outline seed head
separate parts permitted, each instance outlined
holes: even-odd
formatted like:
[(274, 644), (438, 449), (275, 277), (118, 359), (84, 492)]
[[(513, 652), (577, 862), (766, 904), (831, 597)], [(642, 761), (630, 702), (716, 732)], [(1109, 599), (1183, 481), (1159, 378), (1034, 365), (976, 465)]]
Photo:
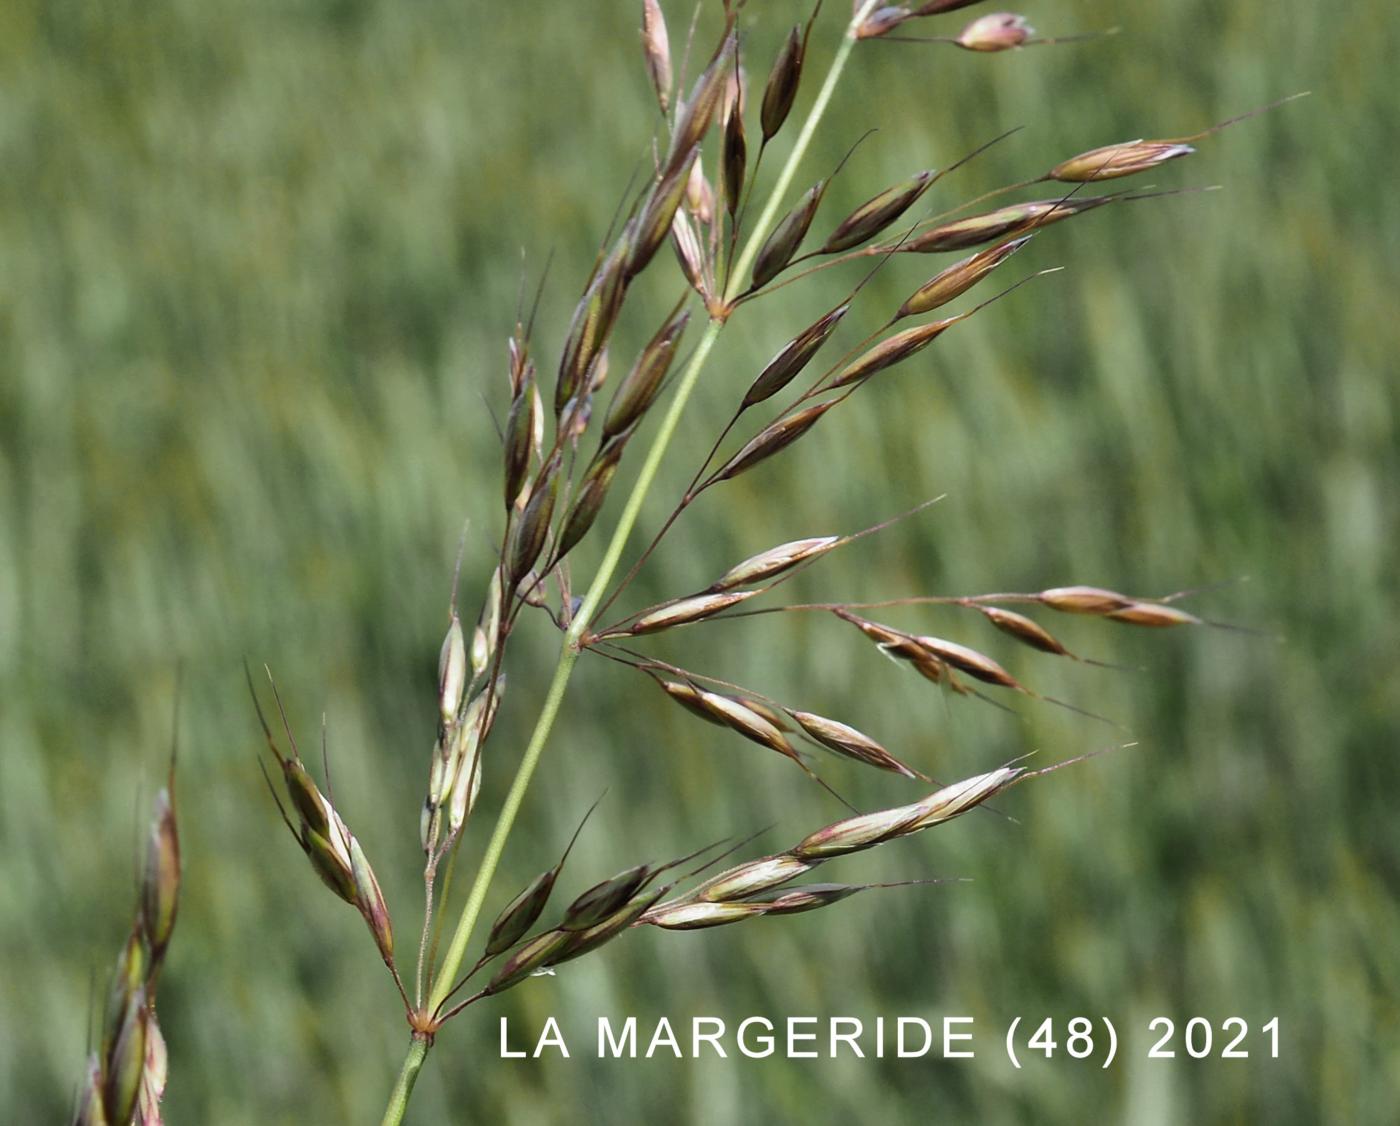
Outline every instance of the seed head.
[(180, 854), (178, 834), (174, 811), (168, 790), (162, 788), (155, 798), (155, 814), (150, 830), (141, 890), (141, 924), (152, 964), (159, 964), (169, 943), (175, 922), (180, 882)]
[(690, 286), (703, 297), (707, 296), (708, 290), (704, 275), (704, 264), (705, 258), (698, 236), (689, 218), (679, 209), (673, 219), (671, 234), (672, 245), (682, 272)]
[(715, 200), (714, 191), (704, 173), (701, 159), (699, 157), (691, 164), (685, 191), (686, 206), (702, 226), (707, 226), (713, 221)]
[(804, 860), (829, 858), (863, 850), (888, 840), (910, 835), (951, 819), (973, 808), (1006, 788), (1025, 773), (1020, 768), (1001, 768), (995, 771), (967, 779), (943, 788), (914, 804), (855, 817), (831, 824), (808, 836), (791, 851)]
[(471, 663), (473, 675), (478, 676), (484, 671), (494, 655), (500, 620), (502, 592), (502, 566), (493, 569), (486, 596), (473, 633), (471, 652)]
[(797, 205), (778, 222), (761, 247), (755, 259), (752, 277), (752, 287), (756, 289), (765, 285), (780, 273), (792, 259), (808, 231), (822, 200), (827, 186), (826, 181), (818, 181), (804, 195)]
[(525, 943), (500, 965), (484, 991), (488, 995), (496, 994), (514, 985), (547, 966), (553, 956), (559, 954), (571, 940), (570, 932), (557, 929), (548, 931)]
[(908, 180), (882, 191), (856, 209), (841, 222), (822, 246), (821, 254), (835, 253), (852, 248), (879, 234), (906, 212), (924, 193), (935, 179), (934, 171), (926, 170), (916, 174)]
[(562, 459), (562, 454), (557, 451), (541, 469), (532, 485), (530, 497), (517, 525), (510, 556), (510, 580), (513, 586), (519, 584), (537, 560), (544, 546), (558, 493), (558, 480)]
[(698, 166), (699, 146), (694, 144), (671, 165), (653, 187), (638, 219), (632, 238), (632, 248), (627, 263), (627, 279), (634, 277), (644, 269), (671, 230), (673, 220), (688, 189), (692, 169)]
[[(592, 367), (605, 346), (620, 310), (627, 282), (646, 262), (633, 268), (638, 250), (635, 243), (629, 253), (625, 242), (604, 260), (576, 308), (562, 353), (555, 395), (555, 416), (561, 417), (565, 408), (590, 384)], [(646, 233), (645, 225), (656, 202), (657, 184), (639, 223), (639, 231)], [(685, 187), (683, 174), (678, 187), (668, 184), (674, 191), (676, 206)], [(673, 205), (664, 223), (669, 226)], [(666, 234), (664, 225), (656, 245)]]
[(1154, 168), (1195, 151), (1191, 145), (1170, 141), (1149, 141), (1139, 140), (1110, 145), (1085, 152), (1060, 163), (1049, 171), (1044, 178), (1064, 182), (1079, 183), (1118, 178)]
[(706, 619), (759, 593), (755, 591), (738, 591), (725, 593), (703, 594), (685, 598), (645, 614), (636, 621), (627, 632), (634, 634), (652, 633)]
[(759, 859), (735, 866), (719, 874), (697, 887), (688, 898), (712, 902), (720, 902), (738, 900), (781, 885), (799, 877), (811, 870), (814, 865), (797, 857), (785, 853)]
[(830, 386), (834, 389), (865, 381), (877, 373), (897, 364), (925, 348), (945, 331), (965, 317), (959, 315), (901, 331), (874, 345), (840, 372)]
[(393, 965), (393, 937), (390, 916), (381, 890), (372, 868), (357, 839), (352, 836), (348, 839), (356, 896), (356, 903), (367, 923), (386, 964)]
[(464, 637), (459, 618), (454, 609), (451, 615), (449, 628), (440, 650), (438, 676), (440, 715), (443, 726), (448, 727), (454, 723), (463, 700), (467, 676), (467, 657)]
[(580, 484), (578, 494), (561, 530), (555, 557), (562, 559), (580, 542), (591, 528), (600, 512), (608, 490), (616, 473), (626, 440), (620, 438), (605, 446), (588, 470)]
[(912, 778), (923, 777), (896, 758), (875, 740), (849, 725), (809, 712), (788, 709), (788, 713), (810, 737), (834, 752), (878, 768)]
[(869, 889), (869, 885), (813, 884), (787, 890), (762, 900), (768, 907), (766, 914), (780, 915), (801, 913), (830, 905), (855, 894)]
[(130, 933), (119, 954), (107, 1000), (102, 1029), (101, 1054), (104, 1059), (109, 1058), (119, 1034), (133, 995), (150, 977), (153, 966), (142, 932), (137, 928)]
[(562, 929), (572, 931), (586, 930), (613, 915), (647, 884), (654, 873), (650, 865), (638, 865), (623, 871), (585, 891), (566, 908)]
[(747, 144), (742, 113), (736, 103), (726, 118), (721, 166), (722, 186), (726, 207), (731, 219), (735, 219), (742, 194), (747, 166)]
[(1007, 13), (993, 13), (976, 19), (966, 26), (955, 41), (965, 49), (981, 52), (998, 52), (1021, 46), (1035, 33), (1023, 16)]
[(785, 41), (770, 71), (764, 90), (760, 115), (763, 143), (765, 144), (779, 132), (790, 113), (799, 87), (805, 55), (806, 37), (798, 27), (794, 27)]
[(719, 717), (704, 705), (701, 690), (690, 684), (658, 678), (657, 682), (670, 697), (698, 717), (713, 724), (722, 725)]
[(995, 627), (1031, 647), (1050, 654), (1068, 656), (1069, 652), (1059, 641), (1037, 622), (1019, 613), (991, 606), (978, 606), (979, 610)]
[(603, 423), (602, 432), (605, 439), (621, 434), (642, 417), (658, 395), (688, 323), (690, 314), (682, 310), (665, 322), (644, 348), (632, 368), (619, 384)]
[(993, 659), (966, 646), (940, 638), (929, 636), (919, 636), (915, 640), (933, 655), (936, 659), (986, 683), (1018, 690), (1022, 687), (1004, 668)]
[(1202, 625), (1202, 620), (1194, 615), (1171, 606), (1155, 603), (1132, 602), (1127, 605), (1108, 611), (1105, 616), (1112, 620), (1134, 625), (1161, 628), (1167, 628), (1180, 625)]
[(536, 424), (536, 408), (538, 399), (532, 370), (512, 400), (504, 431), (504, 500), (507, 511), (511, 509), (520, 495), (528, 471)]
[(769, 398), (784, 388), (802, 371), (830, 337), (850, 309), (850, 302), (846, 301), (829, 311), (781, 348), (760, 373), (746, 393), (742, 404), (745, 409)]
[(856, 39), (876, 38), (889, 32), (913, 16), (909, 8), (897, 6), (886, 6), (877, 9), (864, 19), (856, 31)]
[(1049, 200), (1009, 205), (983, 214), (952, 221), (929, 229), (906, 240), (898, 248), (904, 253), (938, 253), (962, 250), (1007, 237), (1019, 235), (1064, 219), (1114, 198), (1110, 196), (1086, 200)]
[(690, 97), (679, 112), (663, 179), (688, 163), (688, 155), (700, 142), (710, 127), (725, 91), (733, 64), (732, 55), (738, 43), (731, 32), (726, 37), (705, 71), (698, 78)]
[(148, 1023), (150, 1018), (145, 987), (141, 985), (129, 997), (105, 1072), (102, 1101), (108, 1123), (129, 1123), (134, 1113), (140, 1084), (145, 1070)]
[(778, 726), (749, 706), (747, 702), (728, 696), (701, 690), (699, 694), (699, 703), (717, 717), (719, 722), (752, 741), (793, 759), (798, 760), (797, 753)]
[(588, 953), (607, 942), (638, 922), (665, 894), (665, 887), (643, 892), (635, 896), (608, 918), (585, 930), (564, 932), (570, 937), (563, 948), (551, 958), (549, 965), (557, 965)]
[(798, 540), (776, 546), (749, 558), (731, 568), (709, 588), (711, 592), (727, 591), (739, 586), (750, 585), (781, 574), (802, 563), (819, 557), (840, 543), (840, 537), (826, 536)]
[(647, 71), (663, 115), (668, 112), (673, 79), (669, 40), (664, 16), (658, 0), (643, 0), (641, 37)]
[(542, 913), (552, 892), (557, 876), (557, 869), (551, 869), (536, 876), (503, 910), (492, 925), (484, 951), (487, 956), (493, 956), (508, 949), (521, 939), (534, 924)]
[(715, 480), (728, 480), (742, 473), (783, 450), (810, 431), (827, 411), (836, 405), (839, 400), (831, 399), (786, 416), (767, 427), (747, 443), (716, 472)]
[(666, 904), (654, 909), (645, 916), (644, 921), (650, 925), (670, 930), (687, 930), (702, 929), (741, 921), (764, 914), (768, 909), (767, 905), (754, 903), (734, 902), (715, 903), (709, 902), (690, 903), (680, 902), (672, 904)]
[(906, 300), (896, 314), (896, 319), (926, 313), (944, 305), (966, 292), (1027, 243), (1031, 236), (1025, 236), (982, 251), (965, 258), (935, 275)]
[(1087, 586), (1071, 586), (1043, 591), (1038, 596), (1038, 601), (1057, 611), (1101, 616), (1115, 610), (1123, 609), (1132, 605), (1134, 600), (1114, 591)]

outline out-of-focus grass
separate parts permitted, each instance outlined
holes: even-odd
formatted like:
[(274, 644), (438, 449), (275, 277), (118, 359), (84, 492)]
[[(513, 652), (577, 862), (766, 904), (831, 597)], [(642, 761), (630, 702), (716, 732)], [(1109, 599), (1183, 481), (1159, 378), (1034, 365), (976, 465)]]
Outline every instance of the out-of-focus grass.
[[(1394, 1122), (1400, 1113), (1396, 682), (1397, 275), (1396, 106), (1381, 95), (1400, 37), (1384, 6), (1191, 2), (1149, 10), (1084, 1), (1030, 12), (1047, 33), (1123, 24), (1116, 40), (988, 58), (894, 43), (864, 50), (806, 174), (820, 176), (870, 123), (882, 126), (832, 189), (826, 218), (917, 167), (945, 162), (1012, 123), (1032, 126), (935, 191), (949, 204), (1109, 139), (1182, 133), (1304, 87), (1315, 97), (1230, 131), (1152, 179), (1161, 186), (1222, 183), (1224, 192), (1110, 209), (1046, 232), (1008, 268), (1068, 266), (961, 327), (778, 462), (696, 505), (634, 595), (671, 595), (778, 539), (856, 528), (940, 491), (949, 498), (915, 522), (828, 559), (795, 589), (825, 598), (1099, 583), (1147, 593), (1249, 575), (1192, 603), (1210, 615), (1259, 626), (1283, 641), (1212, 631), (1147, 636), (1083, 622), (1054, 622), (1077, 651), (1148, 670), (1134, 675), (1028, 659), (962, 616), (925, 612), (900, 618), (989, 648), (1037, 687), (1129, 722), (1141, 745), (1020, 789), (1001, 803), (1017, 822), (978, 817), (846, 864), (837, 877), (974, 876), (974, 884), (870, 895), (823, 913), (701, 935), (636, 934), (448, 1030), (428, 1064), (411, 1119), (512, 1121), (805, 1119), (1037, 1121)], [(550, 356), (576, 284), (654, 123), (636, 50), (633, 5), (394, 4), (354, 1), (104, 4), (15, 1), (0, 13), (0, 960), (0, 1104), (8, 1121), (56, 1121), (80, 1072), (89, 999), (115, 953), (131, 903), (137, 796), (158, 784), (178, 660), (186, 666), (181, 780), (187, 887), (160, 1004), (172, 1056), (170, 1120), (234, 1123), (361, 1121), (376, 1116), (407, 1037), (367, 936), (353, 914), (318, 890), (262, 794), (239, 659), (271, 662), (306, 740), (327, 712), (340, 802), (375, 863), (405, 936), (417, 911), (417, 808), (431, 735), (433, 670), (458, 528), (470, 516), (465, 576), (475, 598), (498, 522), (495, 431), (523, 246), (532, 272), (555, 250), (541, 342)], [(583, 665), (498, 886), (502, 897), (552, 860), (575, 818), (606, 784), (610, 795), (570, 865), (575, 883), (772, 822), (775, 846), (837, 814), (796, 772), (681, 715), (621, 669)], [(1112, 741), (1112, 731), (1045, 706), (1023, 707), (1025, 723), (938, 696), (826, 621), (774, 619), (691, 630), (657, 651), (857, 724), (939, 777), (960, 777), (1039, 746), (1046, 762)], [(522, 1062), (496, 1060), (496, 1015), (533, 1027), (553, 1012), (569, 1030), (626, 1011), (642, 1015), (973, 1014), (987, 1037), (976, 1061)], [(749, 372), (846, 284), (831, 276), (735, 321), (643, 523), (659, 519)], [(1128, 1035), (1123, 1060), (1107, 1074), (1065, 1060), (1012, 1073), (994, 1043), (1011, 1016), (1109, 1014)], [(1143, 1062), (1147, 1018), (1281, 1018), (1283, 1060)], [(547, 668), (552, 640), (537, 627), (519, 644), (481, 806), (499, 800)], [(832, 764), (829, 777), (861, 805), (905, 800), (912, 791)], [(753, 11), (756, 71), (801, 4)], [(924, 273), (898, 262), (868, 292), (871, 322)], [(629, 320), (622, 343), (639, 341), (656, 315)]]

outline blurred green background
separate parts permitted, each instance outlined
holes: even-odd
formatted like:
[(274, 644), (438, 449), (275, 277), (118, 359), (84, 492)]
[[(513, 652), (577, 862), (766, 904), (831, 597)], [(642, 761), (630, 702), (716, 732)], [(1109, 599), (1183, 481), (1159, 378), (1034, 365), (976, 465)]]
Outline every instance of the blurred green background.
[[(941, 46), (874, 44), (861, 48), (800, 180), (816, 179), (869, 126), (879, 127), (833, 187), (818, 228), (887, 183), (954, 158), (1009, 125), (1029, 126), (927, 197), (946, 206), (1108, 140), (1181, 134), (1302, 88), (1315, 95), (1201, 143), (1199, 155), (1145, 178), (1160, 186), (1224, 184), (1224, 191), (1107, 209), (1046, 232), (1006, 270), (1067, 266), (973, 320), (857, 398), (789, 455), (697, 504), (629, 596), (631, 608), (696, 587), (741, 557), (791, 537), (853, 530), (943, 491), (949, 498), (916, 520), (832, 556), (786, 591), (798, 597), (853, 598), (1095, 583), (1148, 594), (1247, 576), (1188, 605), (1283, 639), (1204, 629), (1155, 635), (1077, 619), (1048, 622), (1079, 652), (1146, 670), (1120, 673), (1033, 656), (957, 612), (907, 611), (889, 619), (984, 647), (1036, 688), (1124, 721), (1141, 744), (1017, 789), (984, 814), (823, 870), (833, 880), (969, 876), (970, 884), (871, 893), (823, 912), (697, 934), (636, 933), (449, 1026), (420, 1081), (409, 1121), (837, 1121), (1390, 1123), (1400, 1119), (1400, 831), (1397, 826), (1397, 296), (1396, 101), (1383, 95), (1400, 28), (1384, 4), (1081, 2), (1028, 6), (1047, 35), (1122, 25), (1114, 40), (981, 58)], [(635, 3), (504, 5), (473, 0), (12, 1), (0, 6), (0, 1086), (5, 1121), (60, 1121), (81, 1071), (92, 992), (101, 989), (132, 909), (135, 847), (167, 753), (177, 662), (185, 662), (179, 786), (187, 884), (159, 1008), (171, 1049), (170, 1122), (376, 1122), (408, 1036), (363, 925), (315, 882), (265, 797), (240, 659), (271, 664), (305, 742), (326, 712), (340, 806), (376, 865), (407, 948), (420, 905), (417, 815), (434, 724), (433, 676), (460, 527), (469, 518), (463, 589), (476, 604), (499, 523), (496, 431), (522, 257), (531, 280), (554, 251), (538, 342), (548, 370), (591, 253), (656, 123), (637, 48)], [(777, 849), (841, 812), (784, 761), (694, 721), (625, 669), (584, 661), (489, 906), (553, 861), (582, 809), (610, 788), (563, 881), (569, 894), (620, 868), (772, 824), (753, 851)], [(657, 638), (656, 653), (853, 723), (941, 779), (976, 773), (1037, 747), (1046, 763), (1113, 742), (1112, 730), (1047, 705), (1017, 704), (1021, 719), (939, 695), (834, 623), (784, 616)], [(662, 1017), (973, 1015), (981, 1036), (975, 1061), (591, 1061), (592, 1019)], [(654, 528), (753, 372), (857, 276), (832, 273), (734, 318), (641, 521)], [(1148, 1019), (1281, 1019), (1282, 1059), (1146, 1061)], [(999, 1046), (1010, 1018), (1111, 1016), (1126, 1041), (1113, 1069), (1062, 1058), (1012, 1071)], [(479, 810), (499, 802), (552, 661), (552, 630), (534, 620), (518, 639)], [(496, 1018), (534, 1031), (550, 1013), (577, 1039), (573, 1060), (498, 1060)], [(839, 338), (851, 344), (933, 269), (906, 259), (883, 272)], [(755, 3), (743, 22), (758, 82), (801, 3)], [(919, 788), (826, 760), (824, 775), (863, 808), (913, 800)], [(675, 288), (671, 278), (644, 287), (613, 348), (616, 371), (650, 332)], [(827, 61), (846, 5), (829, 3), (813, 45), (814, 76)], [(479, 811), (465, 855), (480, 854), (490, 819)], [(667, 6), (675, 39), (689, 13)]]

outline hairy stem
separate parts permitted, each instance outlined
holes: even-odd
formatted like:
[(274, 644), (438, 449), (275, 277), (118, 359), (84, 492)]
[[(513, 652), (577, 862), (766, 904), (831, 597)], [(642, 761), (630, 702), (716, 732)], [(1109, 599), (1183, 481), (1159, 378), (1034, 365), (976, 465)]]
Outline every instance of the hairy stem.
[[(486, 896), (524, 798), (558, 714), (571, 674), (581, 652), (579, 643), (597, 613), (644, 502), (724, 322), (717, 318), (711, 320), (681, 377), (599, 567), (565, 637), (550, 686), (532, 734), (499, 816), (440, 969), (432, 984), (426, 1008), (431, 1012), (453, 988)], [(866, 0), (841, 40), (824, 81), (762, 211), (735, 264), (726, 299), (732, 299), (742, 276), (750, 269), (833, 94), (855, 42), (854, 30), (878, 1)], [(427, 1038), (415, 1035), (383, 1120), (384, 1126), (399, 1126), (413, 1086), (427, 1052)]]

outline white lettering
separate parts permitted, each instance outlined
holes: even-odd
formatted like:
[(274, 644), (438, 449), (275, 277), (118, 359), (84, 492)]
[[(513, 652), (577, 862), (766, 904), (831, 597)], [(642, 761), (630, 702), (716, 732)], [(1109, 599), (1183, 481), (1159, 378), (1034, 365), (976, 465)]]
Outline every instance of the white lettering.
[[(921, 1057), (928, 1053), (932, 1044), (932, 1030), (928, 1023), (921, 1018), (913, 1017), (899, 1017), (897, 1023), (897, 1057), (902, 1058)], [(917, 1051), (908, 1050), (906, 1046), (905, 1032), (907, 1027), (916, 1025), (922, 1029), (924, 1040), (923, 1046)]]

